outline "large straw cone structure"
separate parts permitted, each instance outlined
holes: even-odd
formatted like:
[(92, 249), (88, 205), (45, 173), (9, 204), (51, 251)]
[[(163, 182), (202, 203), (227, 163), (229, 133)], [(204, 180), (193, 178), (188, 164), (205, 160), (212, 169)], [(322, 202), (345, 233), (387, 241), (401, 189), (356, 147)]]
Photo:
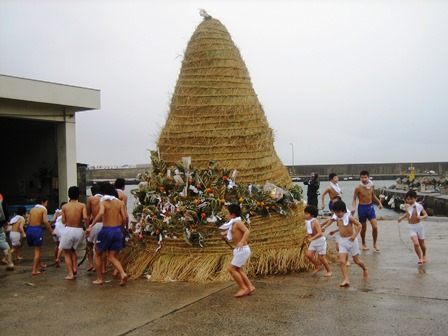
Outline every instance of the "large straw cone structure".
[[(206, 168), (210, 160), (219, 162), (221, 167), (238, 170), (236, 181), (263, 185), (268, 181), (282, 187), (288, 187), (292, 185), (290, 176), (276, 154), (273, 144), (273, 134), (252, 86), (248, 72), (239, 52), (225, 27), (216, 18), (202, 21), (189, 41), (166, 123), (161, 133), (158, 143), (161, 158), (169, 164), (181, 161), (182, 157), (191, 157), (194, 167)], [(216, 229), (216, 234), (206, 238), (205, 247), (191, 246), (181, 239), (165, 239), (162, 243), (162, 248), (155, 252), (158, 246), (156, 239), (143, 244), (135, 242), (125, 251), (126, 271), (134, 277), (141, 275), (145, 269), (150, 269), (152, 281), (184, 280), (197, 282), (224, 281), (232, 279), (227, 270), (232, 255), (231, 250), (220, 237)], [(302, 204), (297, 204), (292, 210), (292, 215), (286, 217), (275, 212), (266, 217), (259, 216), (251, 217), (249, 242), (252, 252), (250, 260), (244, 267), (249, 276), (287, 273), (300, 270), (310, 269), (311, 265), (305, 255), (308, 247), (304, 243), (305, 229)]]
[(199, 25), (188, 43), (177, 84), (172, 98), (169, 115), (158, 142), (161, 157), (169, 164), (180, 161), (184, 157), (191, 156), (194, 166), (198, 168), (206, 168), (210, 159), (219, 163), (223, 167), (239, 170), (237, 181), (264, 185), (266, 181), (274, 182), (283, 187), (291, 185), (291, 178), (275, 152), (273, 132), (269, 126), (265, 114), (252, 85), (248, 71), (237, 48), (227, 30), (217, 18), (204, 21)]

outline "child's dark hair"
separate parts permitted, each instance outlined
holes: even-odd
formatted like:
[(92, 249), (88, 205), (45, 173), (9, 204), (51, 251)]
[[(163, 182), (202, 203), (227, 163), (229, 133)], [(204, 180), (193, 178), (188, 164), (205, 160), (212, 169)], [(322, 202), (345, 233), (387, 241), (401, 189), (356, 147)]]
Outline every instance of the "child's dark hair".
[(338, 201), (342, 201), (342, 198), (338, 195), (335, 196), (331, 199), (333, 203), (337, 202)]
[(42, 204), (46, 202), (47, 200), (48, 202), (48, 197), (43, 195), (38, 195), (36, 198), (36, 204)]
[(92, 185), (90, 189), (91, 191), (92, 196), (93, 196), (100, 193), (100, 188), (98, 184), (93, 184), (95, 185)]
[(121, 178), (117, 178), (114, 183), (114, 187), (117, 189), (124, 189), (125, 185), (125, 179)]
[(333, 210), (334, 212), (338, 211), (347, 212), (346, 204), (342, 201), (338, 201), (333, 204)]
[(307, 205), (309, 206), (305, 207), (304, 212), (309, 214), (313, 216), (315, 219), (318, 215), (318, 208), (312, 205)]
[(417, 198), (417, 194), (416, 191), (412, 190), (410, 190), (406, 193), (405, 198)]
[(336, 173), (332, 173), (330, 174), (329, 175), (329, 179), (331, 180), (336, 176), (338, 175)]
[(102, 185), (101, 183), (100, 189), (102, 194), (105, 195), (113, 196), (118, 197), (118, 193), (115, 189), (113, 185), (110, 183), (103, 183)]
[(19, 206), (16, 212), (17, 215), (24, 216), (27, 212), (27, 211), (26, 207), (21, 206), (20, 208)]
[(241, 209), (239, 205), (235, 204), (229, 204), (227, 207), (229, 213), (235, 215), (236, 217), (240, 217), (241, 215)]
[(369, 172), (365, 170), (364, 170), (360, 172), (360, 176), (368, 176), (369, 178)]
[(79, 187), (75, 186), (71, 186), (68, 190), (68, 195), (70, 200), (77, 200), (79, 198), (80, 192)]

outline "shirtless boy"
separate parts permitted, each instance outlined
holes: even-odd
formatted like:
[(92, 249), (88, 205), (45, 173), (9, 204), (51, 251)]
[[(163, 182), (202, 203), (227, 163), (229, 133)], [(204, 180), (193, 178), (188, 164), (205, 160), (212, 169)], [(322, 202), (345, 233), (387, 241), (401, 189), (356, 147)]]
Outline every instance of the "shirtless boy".
[(83, 240), (84, 238), (83, 221), (86, 227), (89, 225), (87, 214), (86, 205), (78, 201), (80, 192), (79, 188), (77, 186), (73, 186), (68, 189), (69, 202), (62, 206), (62, 223), (66, 226), (62, 233), (59, 247), (64, 250), (65, 260), (68, 272), (68, 276), (64, 278), (67, 280), (74, 280), (77, 274), (77, 260), (76, 249)]
[[(96, 184), (91, 187), (92, 196), (89, 197), (87, 201), (87, 214), (89, 221), (93, 221), (99, 213), (100, 207), (100, 203), (102, 196), (100, 193), (100, 185)], [(93, 261), (93, 249), (95, 248), (96, 257), (100, 254), (96, 248), (96, 242), (98, 233), (101, 229), (103, 225), (102, 222), (98, 222), (95, 226), (90, 232), (87, 238), (87, 249), (88, 247), (87, 255), (89, 263), (87, 271), (93, 271), (95, 268)], [(105, 273), (105, 258), (104, 259), (102, 264), (103, 268), (103, 273)], [(106, 257), (105, 253), (104, 257)]]
[(242, 297), (255, 291), (255, 288), (250, 281), (245, 273), (243, 272), (242, 267), (249, 258), (251, 253), (249, 246), (247, 245), (247, 241), (249, 234), (249, 230), (244, 224), (241, 219), (241, 208), (235, 204), (228, 205), (225, 218), (228, 222), (219, 227), (220, 229), (227, 230), (221, 233), (222, 238), (225, 239), (225, 237), (230, 241), (235, 242), (235, 247), (233, 251), (233, 258), (230, 263), (228, 270), (239, 287), (239, 291), (233, 296), (238, 297)]
[(16, 212), (16, 216), (10, 220), (11, 230), (10, 235), (10, 239), (12, 247), (11, 256), (15, 262), (16, 261), (23, 260), (23, 257), (20, 256), (21, 238), (27, 238), (24, 230), (25, 218), (27, 211), (25, 207), (19, 207)]
[[(306, 238), (308, 243), (310, 244), (307, 252), (307, 256), (309, 260), (314, 264), (315, 270), (311, 273), (314, 275), (321, 271), (323, 265), (327, 271), (324, 276), (328, 277), (332, 275), (332, 272), (328, 263), (326, 259), (326, 250), (327, 248), (326, 239), (322, 232), (321, 225), (317, 219), (318, 213), (318, 208), (314, 206), (310, 205), (304, 209), (306, 224), (307, 233)], [(320, 263), (315, 259), (315, 254), (317, 251)]]
[(329, 176), (330, 183), (330, 187), (326, 189), (322, 195), (322, 211), (325, 207), (325, 195), (329, 194), (330, 200), (328, 206), (329, 206), (329, 210), (332, 211), (333, 207), (333, 198), (342, 194), (341, 188), (339, 187), (338, 182), (339, 180), (337, 174), (333, 173), (332, 172)]
[(53, 239), (55, 243), (54, 254), (54, 260), (56, 264), (56, 267), (60, 267), (60, 261), (62, 253), (63, 250), (59, 247), (63, 230), (65, 229), (65, 225), (62, 222), (62, 209), (63, 205), (67, 204), (67, 202), (61, 202), (60, 209), (56, 209), (53, 217), (49, 224), (54, 228), (55, 236), (53, 236)]
[(92, 223), (87, 230), (89, 234), (90, 232), (100, 220), (103, 222), (103, 226), (99, 233), (96, 241), (99, 254), (95, 260), (95, 266), (97, 275), (97, 279), (92, 284), (103, 285), (102, 260), (101, 255), (108, 252), (108, 259), (118, 271), (121, 277), (120, 286), (124, 286), (128, 280), (128, 276), (124, 271), (120, 261), (117, 258), (117, 254), (122, 248), (122, 227), (126, 225), (126, 213), (124, 203), (114, 196), (117, 192), (111, 184), (103, 184), (101, 187), (101, 191), (104, 196), (102, 201), (100, 204), (100, 210)]
[(357, 199), (359, 200), (358, 209), (358, 217), (362, 227), (361, 233), (362, 245), (362, 250), (369, 250), (366, 243), (366, 223), (368, 219), (371, 224), (372, 228), (373, 246), (376, 252), (379, 252), (380, 250), (377, 244), (378, 228), (375, 211), (372, 200), (375, 200), (379, 205), (379, 209), (384, 207), (374, 192), (374, 186), (372, 182), (369, 178), (369, 173), (366, 171), (361, 171), (360, 176), (360, 184), (355, 189), (352, 204), (352, 215), (355, 215)]
[[(359, 248), (357, 236), (361, 230), (361, 224), (347, 211), (345, 203), (341, 201), (334, 202), (333, 209), (334, 213), (337, 217), (337, 223), (340, 235), (339, 246), (339, 259), (341, 270), (343, 277), (343, 281), (340, 285), (340, 287), (348, 287), (350, 284), (348, 277), (346, 262), (348, 253), (352, 255), (353, 261), (363, 269), (363, 276), (365, 280), (368, 278), (368, 271), (366, 266), (363, 261), (359, 257)], [(357, 227), (355, 232), (353, 226)]]
[(419, 264), (423, 264), (427, 262), (426, 255), (425, 237), (424, 228), (420, 221), (428, 217), (427, 213), (424, 209), (422, 205), (416, 202), (417, 198), (417, 195), (415, 191), (408, 191), (406, 194), (406, 199), (407, 205), (405, 214), (399, 217), (398, 222), (400, 223), (403, 219), (407, 218), (408, 224), (409, 234), (414, 246), (414, 249), (419, 259), (417, 263)]
[(55, 236), (55, 232), (53, 231), (47, 218), (47, 211), (46, 207), (48, 203), (48, 199), (43, 196), (39, 196), (36, 200), (37, 204), (30, 210), (29, 217), (29, 225), (26, 232), (26, 238), (28, 246), (34, 247), (34, 257), (32, 275), (37, 275), (41, 274), (41, 271), (47, 267), (41, 263), (41, 251), (43, 240), (43, 233), (41, 225), (44, 224), (51, 234)]

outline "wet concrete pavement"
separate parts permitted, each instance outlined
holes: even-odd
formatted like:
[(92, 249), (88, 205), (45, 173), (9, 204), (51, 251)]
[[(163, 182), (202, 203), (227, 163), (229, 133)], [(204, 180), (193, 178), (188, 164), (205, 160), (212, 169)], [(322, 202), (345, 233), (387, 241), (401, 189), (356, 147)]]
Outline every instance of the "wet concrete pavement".
[[(254, 294), (238, 299), (232, 297), (237, 288), (233, 282), (203, 285), (180, 282), (154, 283), (142, 279), (131, 281), (124, 287), (119, 287), (119, 281), (108, 275), (103, 286), (92, 285), (95, 275), (84, 271), (86, 264), (82, 264), (77, 281), (65, 281), (66, 269), (51, 266), (41, 275), (32, 277), (32, 249), (25, 246), (22, 251), (26, 259), (17, 266), (15, 271), (7, 272), (4, 264), (0, 269), (1, 306), (1, 335), (175, 335), (317, 335), (448, 335), (448, 266), (447, 262), (448, 242), (448, 220), (444, 218), (431, 218), (425, 221), (428, 264), (419, 267), (408, 235), (406, 224), (400, 224), (400, 231), (395, 220), (379, 221), (381, 254), (370, 250), (361, 254), (369, 269), (369, 280), (363, 281), (361, 268), (353, 264), (349, 269), (351, 287), (339, 288), (341, 273), (337, 264), (332, 264), (334, 275), (330, 278), (324, 278), (322, 271), (318, 276), (302, 273), (253, 279), (253, 283), (257, 288)], [(50, 264), (52, 259), (52, 238), (45, 236), (43, 261)], [(370, 235), (367, 242), (371, 245)], [(368, 235), (372, 232), (369, 226)]]

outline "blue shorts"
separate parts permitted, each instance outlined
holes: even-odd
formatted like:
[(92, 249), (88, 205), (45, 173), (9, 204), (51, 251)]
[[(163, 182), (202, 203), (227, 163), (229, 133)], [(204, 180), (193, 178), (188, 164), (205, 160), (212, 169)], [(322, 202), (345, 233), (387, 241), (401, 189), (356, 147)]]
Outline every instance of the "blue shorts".
[(123, 236), (121, 230), (121, 226), (120, 225), (116, 226), (105, 226), (99, 231), (96, 242), (96, 245), (101, 252), (112, 251), (119, 251), (123, 249)]
[(329, 206), (329, 210), (332, 211), (333, 209), (333, 203), (331, 200), (328, 205)]
[(42, 246), (43, 240), (43, 232), (41, 226), (30, 226), (27, 228), (26, 235), (26, 239), (28, 246), (32, 247), (33, 246)]
[(368, 220), (376, 219), (376, 216), (373, 204), (358, 204), (358, 217), (360, 222), (363, 223), (364, 223)]

